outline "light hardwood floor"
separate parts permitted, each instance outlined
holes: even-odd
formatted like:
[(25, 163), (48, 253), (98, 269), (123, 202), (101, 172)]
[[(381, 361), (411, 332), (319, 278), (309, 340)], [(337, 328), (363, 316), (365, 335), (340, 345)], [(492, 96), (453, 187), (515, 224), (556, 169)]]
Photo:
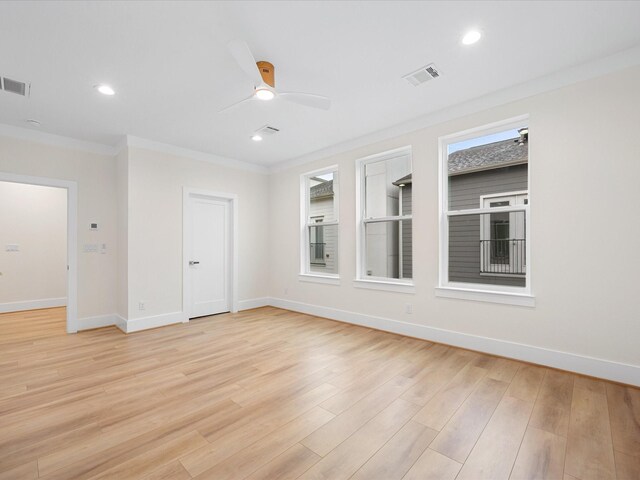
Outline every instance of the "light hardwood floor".
[(233, 315), (226, 314), (126, 336), (114, 327), (68, 335), (64, 334), (64, 308), (0, 315), (0, 479), (129, 479), (369, 479), (557, 479), (561, 480), (640, 479), (640, 390), (611, 383), (273, 308), (264, 308)]

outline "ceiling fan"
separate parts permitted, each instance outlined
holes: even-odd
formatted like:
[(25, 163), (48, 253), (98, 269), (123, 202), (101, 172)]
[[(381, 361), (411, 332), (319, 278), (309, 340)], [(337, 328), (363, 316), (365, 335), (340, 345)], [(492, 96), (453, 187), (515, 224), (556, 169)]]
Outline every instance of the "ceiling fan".
[(330, 99), (324, 96), (314, 94), (293, 92), (280, 92), (275, 89), (274, 67), (271, 63), (264, 61), (256, 61), (246, 42), (240, 40), (236, 40), (228, 43), (228, 48), (231, 54), (241, 68), (253, 82), (254, 86), (254, 92), (248, 97), (227, 107), (219, 112), (223, 112), (245, 102), (255, 99), (268, 101), (278, 97), (288, 101), (310, 107), (328, 110), (331, 103)]

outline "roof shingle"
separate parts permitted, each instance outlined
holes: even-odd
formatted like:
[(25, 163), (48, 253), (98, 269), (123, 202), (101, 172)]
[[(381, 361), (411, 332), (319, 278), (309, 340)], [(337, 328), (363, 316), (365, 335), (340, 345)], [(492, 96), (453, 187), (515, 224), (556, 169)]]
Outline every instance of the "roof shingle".
[(313, 186), (310, 189), (310, 199), (315, 199), (329, 196), (333, 196), (333, 180), (329, 180), (324, 182), (323, 182)]
[(472, 147), (449, 154), (448, 159), (448, 169), (449, 175), (453, 175), (479, 170), (498, 168), (503, 166), (528, 162), (528, 143), (526, 142), (521, 146), (517, 140), (510, 139), (488, 144)]

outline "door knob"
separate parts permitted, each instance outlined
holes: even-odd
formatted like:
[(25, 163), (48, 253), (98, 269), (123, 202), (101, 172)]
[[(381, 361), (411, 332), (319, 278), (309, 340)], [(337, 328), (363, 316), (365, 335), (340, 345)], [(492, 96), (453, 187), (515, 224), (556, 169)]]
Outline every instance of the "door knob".
[(198, 261), (189, 261), (189, 265), (191, 266), (200, 264), (200, 262)]

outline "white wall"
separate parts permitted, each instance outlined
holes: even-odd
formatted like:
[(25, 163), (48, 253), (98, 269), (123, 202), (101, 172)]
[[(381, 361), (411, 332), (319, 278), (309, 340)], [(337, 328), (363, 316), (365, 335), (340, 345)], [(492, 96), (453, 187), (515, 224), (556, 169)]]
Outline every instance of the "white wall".
[[(87, 152), (83, 150), (49, 145), (28, 140), (0, 136), (0, 172), (68, 180), (77, 182), (78, 188), (78, 315), (82, 328), (82, 318), (113, 314), (116, 310), (117, 263), (116, 232), (116, 221), (117, 211), (115, 165), (113, 156)], [(107, 254), (83, 253), (83, 245), (105, 243), (107, 247)], [(100, 227), (100, 231), (89, 231), (89, 222), (98, 222)]]
[[(5, 182), (0, 182), (0, 311), (12, 311), (51, 306), (62, 306), (66, 304), (67, 277), (67, 231), (67, 193), (65, 189)], [(8, 244), (19, 245), (19, 251), (5, 251)]]
[[(128, 307), (128, 320), (132, 320), (160, 315), (173, 315), (182, 312), (182, 244), (183, 186), (238, 195), (239, 285), (238, 298), (240, 302), (268, 296), (268, 264), (270, 254), (268, 250), (269, 210), (268, 178), (265, 174), (221, 166), (206, 162), (140, 148), (129, 148), (128, 155)], [(145, 303), (145, 310), (140, 312), (138, 305), (141, 301)]]
[[(305, 304), (352, 312), (481, 337), (640, 366), (640, 326), (637, 302), (637, 273), (640, 268), (640, 224), (634, 211), (640, 203), (640, 142), (638, 112), (640, 101), (640, 68), (634, 68), (518, 101), (273, 174), (270, 179), (270, 281), (272, 297), (286, 301), (279, 304), (300, 308)], [(530, 117), (530, 133), (532, 277), (536, 308), (528, 308), (435, 297), (438, 275), (438, 137), (527, 113)], [(355, 288), (355, 164), (355, 159), (407, 145), (413, 147), (413, 213), (415, 294), (392, 293)], [(340, 185), (340, 286), (298, 282), (298, 249), (299, 175), (304, 172), (339, 163)], [(413, 314), (405, 314), (405, 304), (413, 304)]]

